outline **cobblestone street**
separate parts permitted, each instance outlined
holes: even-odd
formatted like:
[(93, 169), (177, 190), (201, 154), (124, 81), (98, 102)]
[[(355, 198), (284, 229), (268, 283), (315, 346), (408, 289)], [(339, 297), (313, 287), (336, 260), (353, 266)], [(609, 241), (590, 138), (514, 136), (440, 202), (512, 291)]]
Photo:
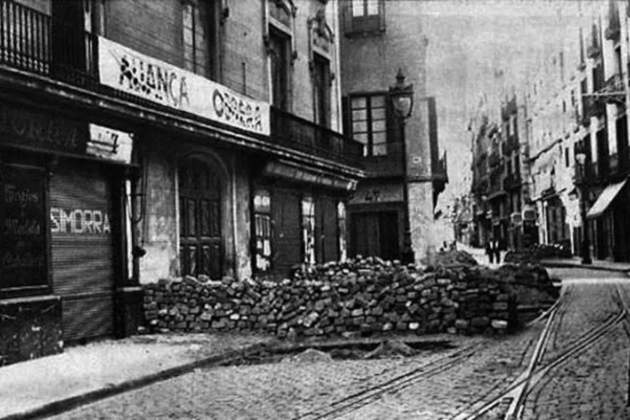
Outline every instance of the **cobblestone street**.
[[(545, 324), (543, 320), (517, 334), (498, 338), (465, 338), (453, 349), (425, 351), (415, 357), (372, 360), (297, 361), (288, 359), (279, 362), (203, 369), (92, 404), (61, 415), (57, 419), (110, 418), (200, 418), (233, 419), (237, 418), (302, 419), (330, 418), (371, 419), (393, 418), (400, 419), (495, 418), (505, 414), (508, 406), (504, 397), (527, 368)], [(627, 319), (612, 323), (613, 317), (624, 308), (617, 296), (621, 295), (627, 304), (630, 293), (630, 284), (610, 273), (564, 270), (553, 273), (565, 277), (564, 295), (559, 304), (540, 358), (539, 369), (549, 368), (545, 374), (533, 375), (521, 398), (523, 418), (548, 419), (577, 418), (591, 419), (626, 418), (630, 413), (626, 409), (629, 345)], [(496, 400), (491, 410), (480, 413), (479, 408)], [(571, 348), (574, 356), (558, 362)], [(592, 339), (594, 330), (604, 333)]]

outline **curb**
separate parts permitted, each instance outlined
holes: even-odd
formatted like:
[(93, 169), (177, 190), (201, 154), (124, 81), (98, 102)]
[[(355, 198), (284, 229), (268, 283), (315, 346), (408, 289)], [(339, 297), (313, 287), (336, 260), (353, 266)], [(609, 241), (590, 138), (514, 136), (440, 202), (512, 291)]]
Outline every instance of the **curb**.
[(216, 366), (231, 360), (264, 350), (273, 350), (275, 344), (267, 343), (260, 343), (238, 350), (229, 351), (222, 354), (215, 355), (174, 367), (138, 378), (132, 379), (116, 384), (110, 384), (98, 389), (45, 404), (39, 407), (1, 417), (0, 420), (21, 420), (41, 418), (59, 414), (99, 400), (165, 380), (190, 372), (198, 368)]
[(579, 268), (588, 270), (599, 271), (603, 271), (621, 273), (625, 274), (630, 276), (630, 269), (626, 269), (606, 267), (592, 265), (576, 264), (556, 262), (540, 262), (541, 265), (547, 268)]
[[(255, 344), (239, 350), (229, 351), (225, 353), (208, 357), (138, 378), (128, 380), (117, 384), (107, 385), (102, 388), (52, 402), (23, 412), (11, 414), (0, 418), (0, 420), (22, 420), (42, 418), (60, 414), (91, 403), (113, 396), (185, 374), (199, 368), (205, 368), (217, 366), (261, 351), (266, 351), (272, 353), (300, 351), (310, 348), (323, 349), (329, 347), (360, 345), (378, 341), (388, 337), (384, 336), (367, 339), (353, 339), (321, 340), (290, 342), (275, 341), (264, 343)], [(450, 341), (445, 339), (446, 335), (437, 339), (431, 336), (426, 337), (418, 336), (417, 341), (436, 344), (441, 344)]]

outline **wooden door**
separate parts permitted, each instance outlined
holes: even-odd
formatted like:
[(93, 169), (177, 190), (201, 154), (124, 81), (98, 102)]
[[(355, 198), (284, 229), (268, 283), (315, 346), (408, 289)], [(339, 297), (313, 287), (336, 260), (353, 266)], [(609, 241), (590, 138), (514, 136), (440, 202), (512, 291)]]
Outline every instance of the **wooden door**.
[(179, 183), (180, 223), (180, 261), (182, 275), (190, 275), (197, 276), (201, 274), (207, 275), (214, 279), (220, 279), (222, 275), (222, 251), (221, 226), (221, 180), (207, 163), (199, 159), (190, 158), (180, 162), (178, 176)]
[(399, 249), (398, 226), (398, 216), (397, 212), (390, 211), (392, 212), (384, 212), (379, 215), (380, 249), (379, 256), (384, 259), (389, 260), (401, 258), (401, 254)]

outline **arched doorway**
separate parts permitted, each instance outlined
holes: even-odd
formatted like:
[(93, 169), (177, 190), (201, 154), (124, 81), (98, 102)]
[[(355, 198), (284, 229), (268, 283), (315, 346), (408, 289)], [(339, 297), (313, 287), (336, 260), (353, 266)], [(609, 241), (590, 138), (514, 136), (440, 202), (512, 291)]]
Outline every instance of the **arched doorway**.
[(207, 275), (214, 279), (220, 279), (223, 273), (222, 268), (223, 252), (221, 230), (221, 178), (206, 161), (199, 158), (189, 157), (180, 161), (178, 172), (179, 195), (180, 233), (180, 262), (181, 274), (197, 276), (201, 274)]

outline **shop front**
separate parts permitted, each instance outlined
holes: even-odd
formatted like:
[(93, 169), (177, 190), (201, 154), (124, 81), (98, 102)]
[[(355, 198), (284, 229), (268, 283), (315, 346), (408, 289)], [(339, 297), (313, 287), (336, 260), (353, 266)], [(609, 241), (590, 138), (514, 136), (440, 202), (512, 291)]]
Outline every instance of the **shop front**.
[(285, 278), (295, 266), (317, 264), (333, 261), (344, 261), (347, 256), (347, 220), (346, 211), (348, 191), (354, 189), (356, 182), (333, 173), (303, 168), (286, 161), (272, 159), (254, 172), (260, 175), (253, 184), (251, 205), (252, 211), (252, 259), (253, 271), (258, 278)]
[(608, 259), (616, 261), (630, 261), (630, 223), (628, 216), (630, 209), (630, 200), (627, 185), (627, 178), (619, 182), (606, 186), (601, 192), (587, 213), (588, 224), (592, 242), (594, 257), (598, 259)]
[(132, 135), (103, 126), (69, 118), (52, 112), (5, 101), (0, 107), (0, 221), (1, 225), (0, 312), (10, 322), (3, 322), (0, 331), (3, 343), (1, 364), (60, 351), (64, 342), (75, 342), (97, 337), (123, 334), (131, 328), (123, 323), (128, 319), (124, 302), (131, 302), (125, 294), (139, 294), (129, 281), (126, 265), (125, 181), (131, 172)]

